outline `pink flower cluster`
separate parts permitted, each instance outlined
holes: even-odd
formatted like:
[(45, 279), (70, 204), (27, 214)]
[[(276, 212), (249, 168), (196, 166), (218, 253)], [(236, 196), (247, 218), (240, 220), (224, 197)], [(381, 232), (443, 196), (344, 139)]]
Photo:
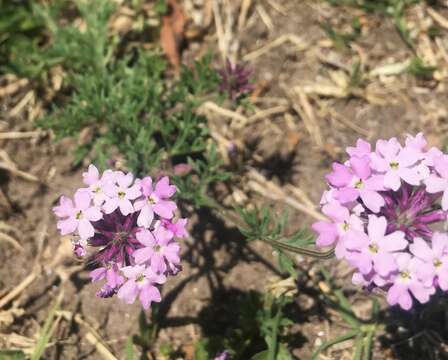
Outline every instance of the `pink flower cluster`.
[(395, 137), (388, 140), (378, 140), (374, 149), (365, 141), (359, 139), (355, 147), (347, 147), (349, 158), (345, 163), (334, 163), (331, 171), (326, 177), (330, 188), (324, 192), (321, 202), (322, 210), (329, 220), (315, 222), (312, 227), (318, 235), (316, 242), (318, 247), (334, 246), (336, 257), (345, 260), (356, 269), (353, 278), (353, 282), (371, 289), (379, 288), (387, 292), (387, 300), (390, 305), (398, 304), (402, 309), (410, 310), (415, 299), (425, 304), (436, 291), (448, 291), (448, 237), (443, 226), (447, 218), (448, 204), (448, 155), (433, 147), (427, 150), (427, 142), (420, 132), (416, 137), (407, 136), (404, 147)]
[(89, 262), (95, 267), (90, 274), (92, 281), (105, 281), (97, 296), (102, 297), (110, 297), (115, 295), (123, 301), (131, 305), (138, 297), (143, 307), (147, 310), (152, 302), (161, 302), (161, 296), (158, 285), (165, 283), (168, 276), (175, 275), (180, 269), (180, 247), (175, 238), (183, 238), (187, 236), (185, 219), (173, 220), (177, 204), (170, 199), (176, 193), (176, 186), (170, 185), (168, 176), (161, 178), (154, 185), (151, 176), (136, 180), (131, 173), (108, 170), (101, 174), (95, 166), (91, 165), (83, 175), (83, 181), (87, 187), (78, 189), (74, 195), (74, 201), (62, 195), (58, 206), (52, 209), (59, 219), (57, 227), (62, 235), (74, 234), (78, 235), (74, 241), (74, 252), (79, 257), (86, 257), (88, 246), (99, 249), (89, 257)]

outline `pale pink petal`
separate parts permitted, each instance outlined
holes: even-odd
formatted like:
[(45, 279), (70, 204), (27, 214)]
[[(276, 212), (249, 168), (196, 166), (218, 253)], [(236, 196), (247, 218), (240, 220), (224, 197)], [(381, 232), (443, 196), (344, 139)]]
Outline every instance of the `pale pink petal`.
[(174, 185), (170, 185), (169, 182), (169, 178), (166, 176), (162, 178), (156, 183), (155, 189), (155, 193), (161, 198), (169, 198), (174, 195), (176, 191), (176, 187)]
[(93, 282), (101, 280), (105, 278), (107, 269), (103, 267), (102, 267), (92, 270), (89, 275), (92, 281)]
[(97, 221), (101, 219), (102, 218), (102, 214), (99, 208), (95, 207), (91, 207), (82, 212), (86, 219), (87, 219), (90, 221)]
[(426, 241), (420, 238), (414, 238), (413, 243), (411, 244), (409, 248), (411, 253), (418, 257), (419, 258), (428, 262), (433, 260), (434, 256), (432, 249), (429, 246)]
[(146, 248), (141, 248), (134, 251), (132, 255), (133, 256), (135, 261), (137, 264), (141, 264), (149, 260), (150, 260), (154, 253), (149, 247), (144, 247)]
[[(154, 217), (154, 213), (151, 206), (147, 203), (145, 206), (141, 208), (140, 212), (137, 219), (137, 225), (142, 227), (149, 228), (151, 225), (153, 221)], [(136, 207), (135, 203), (133, 207)]]
[(130, 279), (134, 279), (145, 271), (146, 267), (143, 265), (137, 265), (133, 266), (129, 266), (123, 267), (120, 269), (125, 276)]
[(351, 157), (349, 161), (352, 168), (356, 176), (357, 176), (362, 179), (366, 179), (371, 175), (370, 162), (370, 157), (366, 155), (361, 158), (357, 157)]
[(161, 301), (161, 295), (159, 290), (154, 286), (145, 286), (141, 291), (139, 297), (139, 299), (144, 309), (147, 310), (150, 306), (152, 302), (157, 302), (157, 303)]
[(448, 211), (448, 187), (443, 193), (443, 194), (441, 202), (442, 209), (446, 211), (447, 209)]
[(339, 203), (335, 202), (330, 202), (332, 203), (327, 204), (322, 207), (322, 212), (331, 219), (337, 222), (342, 222), (348, 220), (349, 216), (349, 210), (345, 207), (341, 206)]
[(119, 176), (117, 176), (116, 180), (119, 186), (123, 188), (129, 188), (133, 181), (133, 174), (131, 173), (126, 173), (128, 174), (123, 174)]
[(154, 212), (163, 218), (168, 219), (172, 218), (177, 207), (175, 203), (176, 202), (170, 201), (160, 200), (160, 201), (153, 205), (153, 208)]
[(335, 224), (324, 221), (318, 221), (312, 225), (312, 229), (318, 233), (318, 237), (316, 240), (316, 245), (319, 247), (323, 247), (331, 245), (335, 242), (338, 236), (337, 228)]
[(342, 164), (337, 163), (333, 163), (332, 166), (332, 172), (326, 175), (326, 178), (328, 182), (332, 185), (336, 187), (343, 187), (348, 185), (353, 177), (352, 173), (348, 167)]
[(53, 207), (53, 210), (57, 217), (68, 217), (74, 214), (76, 210), (74, 209), (72, 200), (70, 198), (63, 196), (61, 196), (60, 201), (58, 206)]
[(139, 242), (144, 245), (148, 247), (152, 247), (156, 244), (156, 240), (152, 232), (146, 229), (142, 229), (136, 233), (136, 237)]
[(155, 272), (159, 272), (161, 273), (165, 271), (166, 269), (166, 264), (163, 255), (159, 253), (156, 252), (152, 254), (150, 266), (151, 264), (151, 269)]
[(371, 157), (371, 167), (377, 171), (380, 172), (386, 172), (389, 168), (389, 164), (385, 159), (381, 157), (377, 154), (376, 153), (372, 153), (370, 159)]
[(70, 218), (63, 220), (58, 221), (57, 224), (57, 228), (60, 230), (61, 234), (61, 235), (65, 235), (73, 233), (76, 229), (78, 225), (78, 221), (73, 217), (70, 217)]
[(343, 204), (344, 204), (355, 201), (359, 196), (359, 190), (355, 188), (350, 187), (347, 187), (336, 190), (335, 194), (335, 198), (341, 202)]
[(397, 266), (394, 258), (392, 254), (385, 252), (379, 252), (373, 259), (375, 269), (378, 273), (378, 274), (382, 276), (386, 276), (388, 275), (393, 271), (397, 269)]
[(405, 148), (400, 151), (400, 152), (397, 157), (397, 163), (398, 161), (400, 167), (409, 167), (415, 164), (420, 159), (420, 155), (418, 151), (414, 149), (410, 148)]
[(126, 192), (126, 196), (129, 200), (133, 200), (141, 196), (141, 189), (139, 185), (138, 184), (134, 184), (134, 185), (127, 189)]
[(427, 192), (432, 193), (436, 193), (441, 192), (448, 188), (448, 181), (435, 175), (430, 175), (430, 177), (425, 180), (424, 183), (425, 183)]
[(350, 156), (354, 156), (361, 157), (365, 155), (369, 155), (371, 151), (371, 147), (370, 143), (362, 139), (358, 139), (356, 143), (356, 147), (347, 147), (346, 151)]
[(119, 205), (119, 201), (118, 198), (108, 198), (110, 199), (106, 199), (105, 204), (104, 202), (103, 208), (106, 214), (110, 214), (111, 213), (117, 209)]
[(419, 174), (416, 169), (404, 168), (399, 168), (397, 171), (399, 176), (407, 183), (413, 185), (419, 185), (421, 181), (421, 178)]
[(441, 257), (444, 252), (448, 247), (448, 235), (444, 233), (436, 232), (433, 234), (432, 241), (432, 247), (434, 252), (434, 256)]
[(81, 238), (82, 239), (87, 239), (94, 236), (94, 232), (95, 234), (94, 228), (90, 222), (86, 219), (80, 219), (78, 223), (78, 231)]
[(384, 206), (385, 202), (384, 203), (384, 198), (375, 191), (370, 190), (366, 189), (361, 189), (360, 192), (360, 196), (363, 202), (368, 209), (375, 213), (378, 213), (382, 206)]
[(422, 283), (416, 281), (411, 283), (409, 287), (412, 293), (417, 300), (422, 304), (428, 302), (430, 297), (433, 293), (433, 289), (430, 287), (424, 287)]
[(134, 303), (138, 293), (137, 283), (133, 280), (128, 280), (121, 286), (117, 293), (117, 297), (125, 302), (125, 303), (130, 304)]
[(118, 193), (118, 187), (114, 184), (112, 182), (108, 182), (103, 186), (103, 190), (106, 195), (110, 197), (116, 197)]
[(126, 216), (135, 211), (134, 210), (134, 209), (131, 202), (129, 200), (125, 199), (121, 199), (118, 201), (120, 210), (123, 215)]
[(405, 238), (405, 234), (401, 231), (396, 231), (380, 239), (378, 239), (378, 243), (381, 249), (388, 252), (393, 252), (405, 249), (408, 245), (408, 241)]
[(179, 244), (175, 243), (170, 243), (172, 244), (168, 244), (165, 248), (164, 247), (162, 253), (166, 258), (169, 261), (175, 264), (179, 264), (180, 260), (179, 254), (180, 248)]
[(386, 232), (387, 222), (385, 216), (379, 217), (373, 215), (369, 215), (368, 229), (368, 233), (371, 240), (378, 243), (384, 236)]
[(367, 189), (374, 191), (383, 191), (385, 190), (384, 185), (384, 175), (372, 175), (371, 177), (365, 180), (364, 181), (364, 188)]
[(153, 191), (152, 184), (152, 178), (148, 176), (139, 181), (138, 183), (141, 187), (141, 190), (144, 196), (147, 197), (151, 195)]
[(91, 192), (86, 189), (80, 189), (75, 193), (74, 197), (74, 201), (77, 208), (81, 210), (84, 210), (90, 207), (91, 199), (90, 193)]
[(401, 147), (401, 146), (396, 138), (392, 138), (388, 140), (378, 140), (376, 144), (376, 151), (383, 155), (386, 160), (388, 160), (396, 156), (399, 151), (400, 151)]
[(99, 181), (99, 172), (97, 168), (92, 164), (90, 164), (88, 168), (88, 171), (83, 173), (82, 175), (83, 177), (83, 181), (86, 185), (90, 185), (94, 184)]
[(384, 186), (393, 190), (396, 191), (400, 188), (401, 182), (400, 177), (397, 172), (396, 170), (390, 170), (385, 174), (384, 179)]

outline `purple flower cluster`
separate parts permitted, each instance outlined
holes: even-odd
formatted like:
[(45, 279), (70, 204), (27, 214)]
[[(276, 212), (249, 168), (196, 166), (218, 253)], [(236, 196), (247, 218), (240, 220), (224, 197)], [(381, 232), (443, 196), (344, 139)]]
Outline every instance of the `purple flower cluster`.
[(131, 173), (107, 170), (101, 175), (95, 166), (91, 165), (83, 175), (83, 180), (87, 187), (78, 189), (74, 195), (74, 201), (64, 196), (60, 197), (60, 204), (52, 209), (59, 219), (57, 227), (62, 235), (75, 234), (79, 236), (74, 242), (74, 252), (79, 257), (86, 257), (88, 246), (99, 249), (89, 258), (95, 268), (90, 274), (92, 281), (105, 281), (97, 295), (101, 297), (110, 297), (116, 294), (121, 300), (129, 304), (133, 303), (137, 297), (146, 310), (152, 302), (161, 302), (161, 295), (157, 286), (164, 283), (168, 276), (176, 274), (180, 269), (180, 246), (174, 239), (187, 237), (186, 227), (187, 219), (173, 221), (176, 203), (170, 199), (176, 193), (176, 186), (170, 185), (168, 177), (163, 177), (154, 184), (151, 178), (135, 179)]
[(219, 90), (221, 94), (227, 94), (230, 100), (235, 100), (242, 96), (247, 94), (254, 90), (254, 86), (250, 83), (250, 79), (251, 71), (242, 65), (232, 64), (228, 58), (224, 68), (218, 71), (220, 78)]
[(373, 289), (378, 288), (387, 292), (387, 300), (390, 305), (398, 304), (402, 308), (408, 310), (412, 307), (414, 298), (425, 304), (437, 290), (448, 291), (448, 236), (443, 228), (448, 212), (448, 155), (433, 147), (427, 150), (427, 143), (421, 132), (416, 137), (407, 136), (404, 147), (395, 137), (388, 140), (378, 140), (374, 152), (366, 141), (359, 139), (355, 147), (347, 147), (349, 158), (345, 163), (334, 163), (331, 172), (326, 177), (330, 188), (324, 192), (321, 202), (322, 212), (328, 217), (328, 221), (318, 221), (311, 226), (318, 235), (316, 242), (318, 247), (334, 246), (336, 257), (345, 260), (357, 270), (353, 276), (353, 283)]

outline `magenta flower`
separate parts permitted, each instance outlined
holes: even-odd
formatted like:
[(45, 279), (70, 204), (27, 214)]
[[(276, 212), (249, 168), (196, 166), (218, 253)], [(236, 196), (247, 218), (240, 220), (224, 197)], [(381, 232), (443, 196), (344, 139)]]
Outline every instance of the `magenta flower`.
[[(448, 156), (436, 148), (426, 149), (428, 143), (421, 133), (414, 136), (407, 136), (403, 147), (395, 137), (389, 140), (378, 140), (375, 152), (371, 152), (370, 145), (362, 140), (358, 140), (356, 147), (346, 148), (350, 158), (343, 164), (334, 164), (331, 173), (326, 176), (329, 186), (324, 192), (321, 200), (322, 212), (329, 217), (330, 221), (320, 221), (312, 225), (317, 234), (316, 245), (320, 247), (332, 245), (338, 258), (344, 258), (355, 270), (352, 280), (355, 284), (366, 287), (370, 290), (379, 289), (388, 292), (388, 300), (391, 305), (399, 304), (403, 309), (411, 309), (414, 297), (424, 304), (436, 290), (448, 291), (448, 235), (435, 232), (447, 220), (448, 208)], [(376, 195), (362, 193), (366, 189), (370, 190)], [(354, 224), (349, 225), (348, 219), (354, 219)], [(367, 185), (369, 181), (374, 181), (374, 186)]]
[(394, 256), (394, 253), (402, 250), (406, 248), (408, 244), (404, 233), (400, 231), (396, 231), (386, 235), (387, 222), (385, 217), (377, 217), (370, 214), (368, 225), (368, 237), (365, 233), (361, 237), (354, 239), (347, 240), (346, 245), (348, 249), (359, 251), (353, 258), (359, 269), (362, 274), (369, 274), (373, 269), (381, 276), (386, 277), (397, 268)]
[(121, 172), (116, 172), (113, 177), (113, 181), (108, 181), (104, 186), (104, 191), (108, 198), (106, 199), (103, 207), (106, 214), (110, 214), (119, 208), (122, 214), (126, 216), (134, 211), (134, 207), (130, 200), (136, 200), (141, 194), (139, 184), (132, 185), (133, 180), (133, 176), (131, 173), (125, 174)]
[(359, 233), (363, 231), (362, 221), (354, 214), (350, 215), (348, 209), (342, 206), (337, 201), (323, 206), (322, 210), (325, 215), (328, 216), (331, 221), (319, 221), (313, 224), (312, 227), (318, 234), (318, 238), (316, 240), (316, 244), (320, 247), (329, 246), (337, 242), (336, 256), (342, 257), (345, 252), (345, 240), (358, 237)]
[(433, 285), (435, 279), (442, 290), (447, 292), (448, 288), (448, 235), (436, 232), (432, 237), (431, 246), (426, 241), (421, 238), (415, 238), (413, 243), (410, 247), (410, 251), (414, 256), (422, 261), (421, 267), (419, 270), (419, 277), (428, 285)]
[(82, 239), (88, 239), (94, 235), (94, 228), (91, 223), (92, 222), (100, 220), (103, 216), (97, 207), (91, 206), (91, 198), (89, 193), (81, 189), (74, 194), (74, 205), (72, 200), (62, 196), (60, 201), (60, 205), (55, 207), (53, 210), (57, 216), (64, 219), (58, 221), (57, 227), (61, 232), (62, 235), (70, 234), (78, 230), (79, 234)]
[(82, 174), (83, 178), (83, 182), (87, 185), (94, 203), (95, 205), (100, 206), (107, 200), (107, 196), (104, 192), (104, 185), (114, 181), (114, 172), (111, 170), (106, 170), (100, 178), (98, 169), (92, 164), (88, 166), (88, 171)]
[(173, 213), (177, 207), (173, 201), (168, 200), (176, 191), (176, 187), (169, 184), (169, 179), (165, 176), (158, 181), (153, 189), (152, 179), (148, 177), (143, 178), (140, 182), (141, 189), (143, 197), (135, 202), (135, 209), (140, 212), (139, 216), (137, 220), (137, 224), (146, 228), (149, 228), (154, 218), (154, 213), (165, 219), (170, 219), (173, 217)]
[(396, 261), (398, 269), (398, 273), (394, 277), (392, 281), (392, 285), (389, 289), (387, 295), (387, 300), (390, 305), (399, 304), (402, 309), (409, 310), (412, 306), (413, 301), (411, 295), (412, 294), (419, 302), (424, 303), (428, 302), (431, 295), (435, 293), (435, 290), (433, 286), (426, 286), (420, 281), (418, 276), (422, 263), (419, 259), (413, 257), (407, 253), (399, 253), (396, 257)]
[(362, 139), (358, 139), (356, 143), (356, 147), (347, 147), (346, 150), (349, 156), (353, 157), (357, 157), (361, 158), (367, 155), (370, 157), (371, 151), (371, 144)]
[(441, 204), (444, 211), (448, 210), (448, 156), (444, 156), (435, 160), (435, 169), (437, 173), (431, 174), (428, 178), (424, 180), (426, 187), (427, 192), (432, 194), (437, 193), (443, 193)]
[[(75, 201), (62, 196), (58, 205), (53, 208), (54, 213), (61, 219), (57, 224), (61, 234), (76, 233), (81, 237), (72, 240), (74, 254), (78, 257), (86, 257), (89, 249), (94, 251), (88, 255), (88, 263), (91, 268), (90, 277), (93, 282), (102, 281), (102, 286), (97, 293), (98, 297), (104, 298), (116, 296), (128, 303), (133, 303), (138, 296), (145, 310), (154, 301), (162, 301), (158, 287), (166, 281), (167, 276), (174, 276), (181, 270), (180, 257), (180, 245), (175, 239), (188, 236), (186, 228), (187, 219), (174, 220), (174, 211), (177, 207), (174, 201), (166, 200), (175, 193), (176, 188), (169, 184), (168, 177), (161, 179), (156, 185), (154, 191), (147, 192), (147, 197), (154, 201), (154, 210), (151, 220), (146, 227), (141, 227), (138, 223), (143, 207), (136, 206), (137, 201), (142, 201), (142, 179), (135, 179), (131, 173), (126, 174), (119, 171), (106, 170), (102, 175), (92, 164), (83, 175), (84, 183), (90, 187), (77, 190), (74, 197)], [(92, 198), (96, 204), (103, 206), (91, 206)]]
[(137, 250), (133, 253), (134, 258), (137, 264), (145, 263), (149, 261), (151, 269), (155, 272), (164, 273), (167, 269), (167, 264), (177, 265), (180, 261), (179, 252), (181, 247), (176, 242), (172, 242), (173, 233), (162, 226), (158, 226), (153, 234), (148, 229), (143, 229), (136, 234), (137, 239), (144, 247)]
[(149, 268), (147, 268), (143, 265), (136, 265), (134, 266), (129, 266), (121, 268), (121, 270), (127, 279), (125, 282), (120, 288), (117, 293), (118, 298), (129, 304), (132, 304), (138, 296), (141, 303), (144, 309), (148, 309), (152, 302), (161, 302), (161, 295), (159, 290), (154, 284), (161, 284), (165, 283), (166, 279), (165, 275), (157, 274)]
[(372, 167), (380, 173), (384, 173), (384, 186), (393, 190), (396, 191), (400, 188), (401, 183), (401, 179), (407, 183), (413, 185), (420, 185), (421, 177), (418, 172), (414, 167), (419, 158), (417, 149), (409, 147), (402, 148), (396, 138), (393, 138), (387, 141), (385, 140), (378, 140), (376, 147), (377, 152), (372, 154)]
[(372, 176), (370, 165), (370, 159), (368, 155), (361, 157), (352, 157), (349, 161), (350, 167), (338, 163), (333, 164), (333, 172), (326, 176), (328, 182), (338, 190), (333, 196), (343, 204), (349, 203), (355, 201), (360, 197), (366, 206), (372, 211), (377, 213), (384, 204), (384, 200), (378, 191), (385, 190), (383, 186), (383, 177), (378, 175)]

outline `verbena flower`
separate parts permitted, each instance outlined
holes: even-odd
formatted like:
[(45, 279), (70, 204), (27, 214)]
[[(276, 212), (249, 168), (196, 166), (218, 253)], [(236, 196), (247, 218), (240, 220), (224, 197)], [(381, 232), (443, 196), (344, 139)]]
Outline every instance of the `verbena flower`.
[(221, 78), (220, 80), (219, 89), (220, 93), (225, 94), (232, 100), (235, 100), (244, 95), (252, 91), (254, 88), (249, 79), (252, 72), (242, 65), (232, 64), (228, 58), (224, 68), (218, 71)]
[(96, 296), (104, 298), (116, 296), (126, 303), (133, 303), (137, 298), (146, 310), (153, 302), (161, 302), (160, 286), (169, 277), (180, 271), (180, 246), (176, 239), (188, 236), (186, 229), (187, 219), (174, 220), (174, 213), (177, 208), (176, 203), (170, 199), (176, 191), (176, 187), (169, 184), (169, 177), (159, 179), (153, 189), (151, 178), (135, 179), (131, 173), (107, 170), (101, 175), (95, 166), (91, 165), (83, 175), (84, 183), (89, 187), (78, 189), (75, 193), (73, 202), (69, 197), (62, 196), (58, 205), (52, 209), (59, 219), (57, 226), (62, 235), (74, 234), (74, 252), (77, 257), (88, 257), (89, 264), (94, 269), (90, 272), (91, 282), (104, 282)]
[(344, 259), (357, 270), (353, 276), (353, 282), (371, 289), (379, 288), (387, 292), (387, 299), (390, 305), (397, 304), (405, 310), (411, 309), (415, 300), (424, 304), (438, 291), (448, 291), (448, 234), (438, 232), (447, 218), (448, 210), (448, 156), (436, 148), (427, 149), (427, 143), (422, 133), (414, 137), (408, 135), (404, 146), (395, 138), (387, 140), (378, 140), (374, 150), (369, 143), (361, 139), (357, 141), (356, 146), (346, 148), (349, 158), (343, 164), (337, 163), (333, 164), (331, 173), (326, 176), (329, 187), (324, 193), (321, 200), (322, 212), (328, 217), (328, 221), (317, 221), (312, 227), (317, 234), (316, 245), (320, 247), (334, 246), (336, 257)]

